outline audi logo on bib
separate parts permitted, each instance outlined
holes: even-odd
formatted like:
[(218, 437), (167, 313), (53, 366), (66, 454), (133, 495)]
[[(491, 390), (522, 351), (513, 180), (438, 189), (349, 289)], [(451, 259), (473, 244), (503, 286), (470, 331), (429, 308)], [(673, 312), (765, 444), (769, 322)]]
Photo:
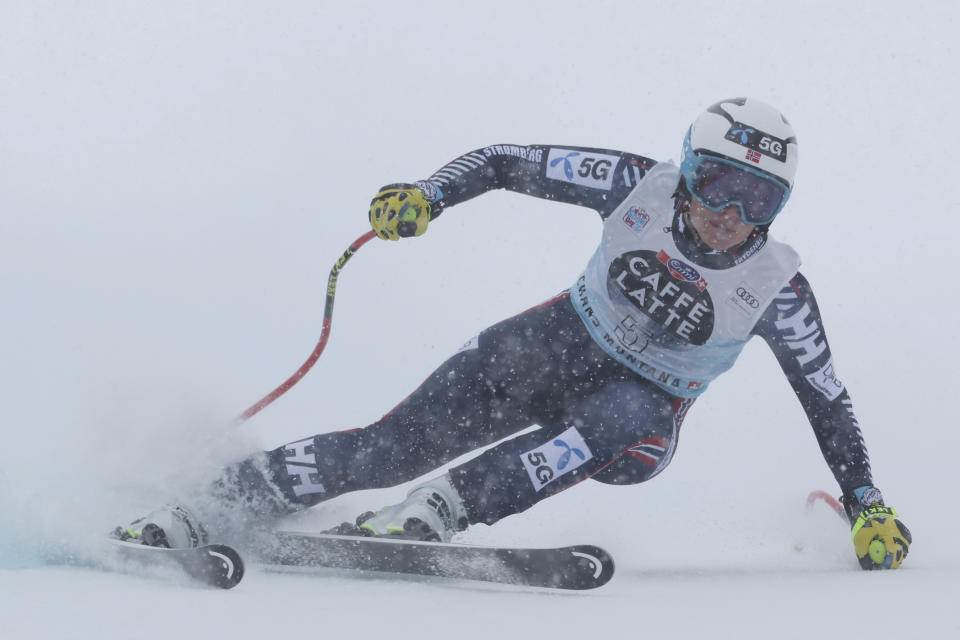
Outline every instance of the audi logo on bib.
[(748, 305), (752, 308), (755, 309), (759, 308), (760, 303), (757, 297), (748, 291), (744, 286), (741, 286), (736, 289), (736, 295)]
[(740, 313), (747, 317), (754, 317), (764, 305), (764, 301), (759, 293), (745, 281), (741, 281), (736, 288), (732, 290), (727, 299), (728, 304), (734, 308)]

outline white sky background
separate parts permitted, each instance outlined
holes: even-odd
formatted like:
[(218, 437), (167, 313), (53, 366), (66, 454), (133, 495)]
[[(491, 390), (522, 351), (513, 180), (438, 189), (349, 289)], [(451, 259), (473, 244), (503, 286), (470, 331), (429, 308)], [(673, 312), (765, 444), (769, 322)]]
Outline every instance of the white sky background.
[[(0, 2), (0, 383), (4, 423), (0, 461), (0, 539), (57, 537), (62, 526), (94, 530), (134, 516), (161, 493), (178, 491), (234, 455), (319, 432), (363, 425), (383, 415), (470, 335), (571, 285), (601, 236), (598, 217), (590, 210), (495, 192), (445, 212), (425, 237), (401, 243), (370, 242), (346, 267), (340, 279), (332, 340), (315, 370), (286, 396), (241, 429), (222, 425), (290, 375), (312, 350), (320, 331), (327, 272), (348, 244), (367, 229), (366, 206), (380, 184), (421, 179), (465, 151), (495, 143), (591, 145), (677, 160), (684, 131), (700, 110), (721, 98), (750, 94), (779, 106), (797, 129), (802, 153), (797, 188), (773, 233), (799, 250), (822, 308), (839, 373), (849, 387), (870, 450), (876, 481), (916, 534), (906, 578), (884, 577), (887, 597), (908, 582), (918, 599), (945, 564), (955, 579), (957, 563), (948, 553), (959, 518), (943, 508), (957, 491), (955, 377), (957, 349), (952, 257), (960, 207), (954, 187), (958, 56), (955, 40), (960, 12), (951, 2), (842, 2), (355, 2)], [(672, 468), (646, 487), (618, 488), (587, 484), (473, 536), (474, 540), (537, 544), (595, 541), (615, 552), (626, 587), (645, 588), (642, 569), (728, 565), (786, 567), (803, 497), (813, 487), (837, 491), (799, 406), (765, 345), (757, 342), (690, 412)], [(342, 499), (304, 520), (319, 527), (403, 495), (398, 490)], [(824, 582), (853, 561), (845, 531), (825, 539)], [(0, 588), (16, 587), (39, 570), (0, 571)], [(341, 610), (364, 606), (344, 595)], [(749, 584), (763, 593), (763, 575)]]

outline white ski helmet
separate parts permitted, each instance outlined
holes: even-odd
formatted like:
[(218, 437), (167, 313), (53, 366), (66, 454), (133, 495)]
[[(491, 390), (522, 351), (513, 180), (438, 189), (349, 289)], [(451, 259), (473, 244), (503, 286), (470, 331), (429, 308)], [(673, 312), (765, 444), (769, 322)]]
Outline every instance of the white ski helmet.
[[(690, 127), (684, 140), (680, 171), (686, 180), (688, 190), (709, 208), (718, 210), (732, 203), (739, 204), (744, 222), (752, 224), (768, 224), (783, 207), (793, 188), (797, 166), (798, 145), (793, 128), (780, 112), (764, 102), (749, 98), (736, 98), (719, 102), (711, 106), (696, 119)], [(735, 168), (750, 174), (751, 185), (719, 186), (702, 175), (706, 170), (724, 167)]]

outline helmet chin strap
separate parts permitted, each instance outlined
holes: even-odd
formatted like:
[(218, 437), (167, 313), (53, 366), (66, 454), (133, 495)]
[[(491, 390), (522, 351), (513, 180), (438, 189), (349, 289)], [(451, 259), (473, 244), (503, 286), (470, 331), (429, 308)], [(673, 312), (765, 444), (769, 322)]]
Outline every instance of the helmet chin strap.
[(692, 245), (698, 252), (710, 254), (717, 251), (704, 242), (702, 238), (690, 220), (689, 215), (691, 195), (687, 189), (682, 178), (677, 188), (673, 195), (674, 199), (675, 218), (675, 222), (681, 234), (691, 241)]

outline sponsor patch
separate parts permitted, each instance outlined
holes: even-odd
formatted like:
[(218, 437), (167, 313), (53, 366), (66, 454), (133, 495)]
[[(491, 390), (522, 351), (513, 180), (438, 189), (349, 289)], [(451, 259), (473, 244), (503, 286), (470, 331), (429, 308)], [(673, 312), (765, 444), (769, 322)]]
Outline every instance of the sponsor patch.
[(676, 258), (671, 258), (665, 251), (660, 250), (657, 255), (657, 259), (666, 266), (673, 277), (677, 279), (695, 283), (697, 287), (700, 291), (704, 291), (707, 286), (706, 280), (702, 278), (697, 270), (692, 266)]
[(781, 139), (764, 132), (735, 121), (725, 135), (726, 139), (748, 148), (758, 155), (752, 156), (748, 153), (746, 158), (759, 164), (761, 154), (782, 162), (786, 162), (786, 155), (787, 141)]
[(613, 170), (619, 160), (618, 156), (559, 148), (550, 148), (546, 170), (546, 177), (552, 179), (599, 189), (610, 190), (613, 179)]
[(744, 282), (740, 282), (727, 300), (739, 311), (748, 316), (751, 316), (757, 312), (762, 305), (762, 300), (758, 293)]
[(830, 401), (834, 400), (844, 391), (844, 384), (836, 376), (832, 359), (831, 357), (826, 364), (817, 371), (811, 374), (805, 376), (809, 383)]
[(536, 490), (539, 491), (549, 484), (563, 475), (575, 470), (594, 457), (592, 453), (575, 427), (571, 427), (547, 443), (520, 455), (522, 462)]
[(635, 232), (639, 232), (643, 230), (651, 219), (649, 214), (643, 209), (636, 207), (630, 207), (624, 215), (623, 220), (624, 224)]
[(624, 296), (626, 300), (658, 324), (669, 334), (683, 342), (695, 345), (705, 344), (713, 332), (714, 318), (714, 306), (705, 281), (696, 269), (679, 260), (671, 258), (663, 251), (636, 250), (623, 254), (611, 262), (608, 272), (607, 290), (614, 297)]
[(491, 157), (497, 155), (507, 155), (538, 163), (542, 160), (543, 148), (536, 148), (522, 147), (514, 145), (497, 145), (484, 148), (483, 152), (486, 157)]

